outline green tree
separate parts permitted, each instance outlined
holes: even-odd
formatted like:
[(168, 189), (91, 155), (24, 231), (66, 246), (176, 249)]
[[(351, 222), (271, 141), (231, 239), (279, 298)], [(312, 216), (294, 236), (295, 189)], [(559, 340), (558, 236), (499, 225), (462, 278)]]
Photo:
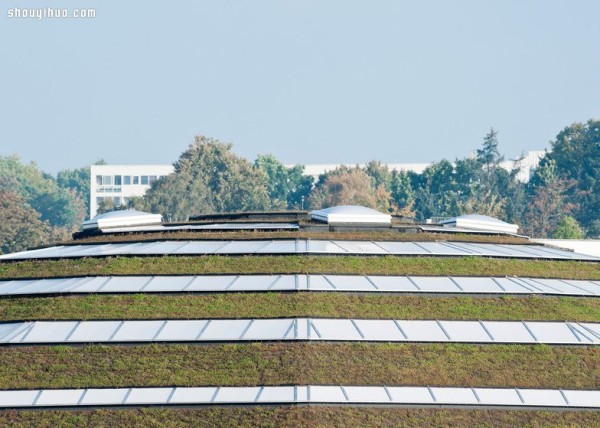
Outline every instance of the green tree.
[(418, 219), (422, 221), (432, 217), (441, 217), (454, 216), (459, 213), (460, 193), (455, 177), (453, 164), (446, 160), (442, 160), (429, 166), (420, 174), (414, 176), (413, 188), (415, 188), (415, 208)]
[(564, 215), (570, 213), (573, 207), (566, 200), (566, 195), (569, 188), (572, 187), (572, 183), (568, 182), (557, 174), (556, 164), (553, 160), (546, 158), (542, 162), (536, 171), (529, 185), (529, 193), (527, 209), (525, 215), (525, 229), (527, 234), (534, 237), (544, 238), (549, 236), (552, 231), (556, 228), (559, 221)]
[(185, 221), (191, 216), (200, 214), (239, 211), (265, 210), (271, 208), (268, 191), (267, 175), (245, 159), (237, 156), (231, 152), (232, 145), (222, 143), (217, 140), (197, 135), (194, 141), (174, 165), (174, 173), (162, 178), (154, 183), (145, 196), (146, 210), (161, 213), (164, 217), (173, 221)]
[(569, 216), (563, 216), (558, 223), (557, 226), (552, 233), (552, 237), (556, 239), (583, 239), (585, 235), (584, 231), (579, 224), (573, 217)]
[(552, 143), (552, 151), (546, 154), (545, 159), (554, 161), (556, 166), (556, 173), (567, 181), (572, 181), (574, 185), (567, 192), (568, 201), (575, 207), (573, 215), (584, 228), (590, 227), (593, 222), (600, 219), (600, 120), (591, 119), (586, 123), (575, 123), (563, 129)]
[(48, 223), (40, 220), (40, 216), (25, 200), (22, 196), (3, 188), (0, 188), (0, 254), (4, 254), (24, 250), (30, 247), (39, 246), (52, 240), (52, 229)]
[(415, 192), (412, 186), (412, 182), (409, 173), (402, 171), (393, 171), (391, 181), (391, 194), (394, 206), (393, 208), (395, 212), (408, 217), (414, 217), (416, 214), (414, 209), (415, 199)]
[(499, 150), (498, 133), (492, 127), (490, 131), (484, 138), (482, 148), (477, 150), (477, 154), (475, 168), (472, 172), (473, 176), (470, 183), (470, 190), (468, 194), (463, 195), (461, 206), (461, 212), (470, 212), (502, 218), (506, 217), (507, 196), (506, 192), (511, 184), (516, 179), (516, 171), (513, 176), (499, 165), (504, 159)]
[(373, 182), (373, 187), (378, 188), (382, 187), (384, 189), (388, 192), (391, 192), (392, 186), (393, 175), (387, 166), (378, 161), (373, 160), (368, 163), (365, 168), (365, 171), (371, 178)]
[[(73, 191), (85, 205), (85, 214), (87, 215), (90, 211), (90, 185), (91, 181), (90, 172), (90, 166), (73, 169), (65, 169), (58, 172), (56, 181), (59, 187), (63, 189), (67, 189)], [(96, 165), (106, 165), (105, 160), (99, 160), (93, 164)]]
[(500, 154), (499, 149), (499, 143), (497, 138), (498, 132), (492, 128), (491, 128), (489, 133), (484, 137), (482, 148), (477, 150), (477, 159), (484, 167), (488, 171), (492, 169), (497, 167), (505, 158)]
[(33, 163), (26, 165), (21, 162), (18, 156), (0, 157), (0, 188), (14, 192), (21, 196), (31, 207), (39, 213), (42, 221), (47, 220), (52, 227), (71, 229), (77, 228), (85, 216), (85, 203), (72, 191), (59, 187), (55, 179), (51, 176), (38, 169), (37, 165)]
[(313, 177), (303, 175), (304, 167), (299, 165), (289, 168), (284, 165), (280, 162), (272, 155), (259, 155), (255, 162), (255, 166), (266, 174), (268, 178), (268, 190), (272, 209), (298, 208), (301, 204), (302, 197), (306, 198), (310, 192), (312, 185)]

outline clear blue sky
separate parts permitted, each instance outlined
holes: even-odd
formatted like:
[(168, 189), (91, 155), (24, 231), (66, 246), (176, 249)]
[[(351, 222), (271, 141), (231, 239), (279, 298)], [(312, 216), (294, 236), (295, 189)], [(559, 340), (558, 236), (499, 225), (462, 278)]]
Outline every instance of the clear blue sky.
[[(234, 152), (253, 160), (257, 154), (272, 153), (285, 163), (355, 163), (375, 159), (387, 162), (422, 162), (463, 157), (478, 147), (489, 127), (497, 128), (502, 151), (510, 158), (526, 150), (543, 149), (566, 124), (600, 116), (600, 1), (506, 1), (313, 1), (289, 0), (215, 1), (4, 0), (0, 6), (0, 155), (19, 153), (24, 161), (34, 160), (49, 172), (86, 165), (102, 157), (110, 163), (172, 163), (198, 133), (234, 143)], [(45, 7), (96, 8), (96, 19), (38, 20), (7, 18), (9, 8)]]

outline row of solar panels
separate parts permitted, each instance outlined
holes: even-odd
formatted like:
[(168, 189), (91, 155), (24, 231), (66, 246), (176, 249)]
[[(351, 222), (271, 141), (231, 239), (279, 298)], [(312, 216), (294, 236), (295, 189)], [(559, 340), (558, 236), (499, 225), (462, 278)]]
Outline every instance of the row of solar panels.
[(0, 281), (0, 296), (74, 293), (147, 293), (170, 292), (251, 292), (274, 291), (313, 291), (417, 293), (488, 294), (531, 294), (589, 296), (600, 296), (600, 285), (599, 281), (506, 277), (447, 277), (330, 275), (201, 275), (197, 276), (159, 276), (85, 277), (14, 280)]
[(185, 405), (270, 404), (330, 404), (335, 405), (354, 404), (399, 405), (472, 406), (488, 407), (493, 406), (579, 408), (600, 409), (600, 391), (594, 390), (520, 389), (498, 388), (427, 387), (409, 386), (338, 386), (310, 385), (306, 386), (207, 387), (106, 388), (27, 390), (10, 390), (0, 391), (0, 408), (24, 408), (106, 406)]
[(27, 251), (0, 256), (0, 260), (93, 257), (124, 255), (191, 255), (214, 254), (228, 255), (249, 254), (279, 254), (386, 255), (447, 256), (482, 256), (493, 257), (600, 261), (598, 258), (555, 248), (536, 245), (492, 244), (437, 242), (342, 241), (338, 240), (300, 240), (259, 240), (237, 241), (168, 241), (77, 245), (59, 246)]
[(132, 226), (101, 228), (102, 233), (106, 234), (113, 233), (157, 232), (190, 231), (220, 231), (224, 230), (231, 231), (258, 230), (262, 231), (285, 230), (299, 230), (298, 224), (292, 223), (240, 223), (217, 223), (203, 224), (181, 225), (175, 226), (171, 225), (167, 226), (163, 225)]
[(92, 343), (167, 342), (270, 341), (350, 341), (492, 343), (534, 343), (576, 345), (600, 345), (600, 324), (568, 322), (476, 321), (330, 319), (301, 318), (267, 319), (169, 320), (57, 321), (12, 322), (0, 324), (0, 344)]

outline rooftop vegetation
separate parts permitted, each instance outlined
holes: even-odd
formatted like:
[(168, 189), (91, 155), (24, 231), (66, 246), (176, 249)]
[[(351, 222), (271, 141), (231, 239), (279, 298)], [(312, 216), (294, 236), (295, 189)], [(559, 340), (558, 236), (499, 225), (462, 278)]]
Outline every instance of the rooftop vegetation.
[(372, 257), (337, 256), (295, 256), (179, 256), (137, 257), (114, 257), (50, 260), (35, 260), (0, 263), (0, 278), (43, 278), (94, 275), (148, 275), (223, 274), (304, 274), (309, 273), (320, 274), (426, 275), (483, 276), (524, 276), (546, 278), (585, 279), (600, 279), (600, 263), (565, 261), (506, 259), (477, 257), (414, 257), (380, 256)]
[(174, 295), (146, 294), (131, 294), (109, 295), (104, 294), (45, 297), (24, 297), (0, 299), (0, 321), (23, 320), (81, 320), (104, 319), (180, 319), (235, 318), (312, 317), (335, 318), (401, 319), (510, 320), (582, 321), (600, 322), (600, 298), (522, 296), (516, 297), (448, 297), (413, 295), (368, 293), (298, 292), (276, 293), (235, 293), (182, 294)]
[(186, 344), (44, 346), (0, 347), (0, 383), (3, 389), (20, 388), (24, 389), (45, 388), (153, 386), (241, 386), (295, 384), (416, 385), (449, 386), (596, 389), (600, 386), (600, 349), (592, 347), (525, 345), (416, 344), (359, 343), (249, 343), (204, 345)]

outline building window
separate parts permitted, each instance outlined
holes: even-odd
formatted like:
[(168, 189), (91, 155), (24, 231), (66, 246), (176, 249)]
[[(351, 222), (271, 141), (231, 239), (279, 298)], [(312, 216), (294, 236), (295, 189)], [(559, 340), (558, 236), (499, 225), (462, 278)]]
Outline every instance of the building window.
[(113, 183), (113, 177), (111, 176), (102, 176), (102, 185), (112, 185)]
[(122, 182), (122, 178), (121, 175), (118, 175), (114, 176), (114, 185), (119, 186), (120, 186)]
[(139, 183), (139, 176), (133, 176), (133, 183), (134, 185), (138, 185)]
[(151, 185), (155, 182), (157, 181), (157, 176), (149, 176), (149, 184)]
[(121, 205), (121, 197), (113, 197), (113, 203), (116, 207), (117, 206)]
[(100, 175), (96, 175), (96, 184), (98, 185), (102, 185), (102, 176)]
[(144, 185), (148, 185), (148, 176), (141, 176), (141, 184)]
[(123, 176), (123, 185), (130, 185), (131, 183), (131, 176)]

